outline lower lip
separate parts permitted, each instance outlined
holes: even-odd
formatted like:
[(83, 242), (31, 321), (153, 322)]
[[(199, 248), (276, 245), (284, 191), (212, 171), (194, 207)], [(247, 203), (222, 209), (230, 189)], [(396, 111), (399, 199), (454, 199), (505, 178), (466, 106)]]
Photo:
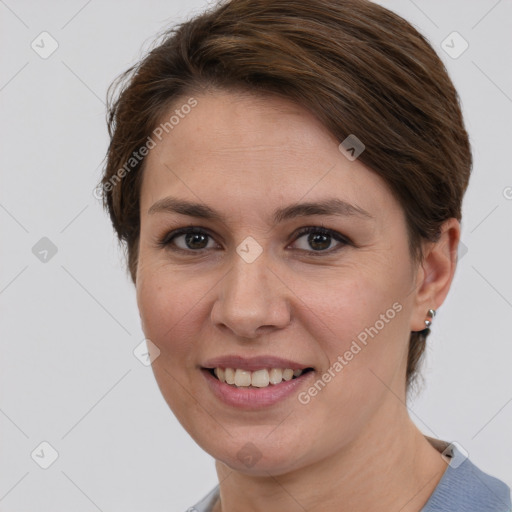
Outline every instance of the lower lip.
[(309, 371), (296, 378), (273, 385), (262, 388), (248, 387), (236, 387), (220, 381), (215, 377), (207, 369), (200, 369), (214, 395), (220, 400), (226, 404), (235, 407), (245, 409), (256, 409), (268, 407), (282, 401), (297, 392), (298, 388), (306, 383), (314, 373), (314, 371)]

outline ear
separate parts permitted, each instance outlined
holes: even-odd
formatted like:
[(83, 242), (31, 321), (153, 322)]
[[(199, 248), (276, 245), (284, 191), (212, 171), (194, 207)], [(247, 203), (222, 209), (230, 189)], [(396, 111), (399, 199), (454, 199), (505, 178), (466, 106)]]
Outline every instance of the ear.
[(426, 328), (425, 323), (429, 309), (437, 310), (445, 300), (452, 282), (457, 264), (457, 251), (460, 238), (460, 222), (453, 217), (443, 223), (439, 240), (435, 242), (430, 242), (424, 246), (424, 260), (419, 266), (416, 278), (416, 294), (411, 322), (411, 331), (420, 331)]

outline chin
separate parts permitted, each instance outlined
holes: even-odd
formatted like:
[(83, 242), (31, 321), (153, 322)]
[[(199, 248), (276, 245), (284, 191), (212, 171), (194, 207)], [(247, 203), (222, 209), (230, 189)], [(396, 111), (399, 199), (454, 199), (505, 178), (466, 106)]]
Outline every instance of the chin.
[[(275, 440), (269, 439), (265, 440), (263, 435), (259, 440), (251, 441), (249, 437), (245, 439), (240, 438), (237, 442), (232, 439), (226, 440), (225, 444), (221, 445), (217, 444), (213, 446), (208, 443), (200, 446), (218, 461), (224, 464), (234, 471), (253, 476), (267, 476), (271, 475), (276, 476), (288, 473), (301, 467), (300, 461), (304, 459), (304, 455), (297, 452), (297, 448), (291, 445), (287, 446), (280, 446), (277, 450)], [(264, 435), (268, 435), (267, 431)], [(257, 439), (256, 436), (252, 439)]]
[(240, 473), (252, 476), (260, 476), (267, 477), (270, 475), (277, 476), (289, 473), (294, 470), (299, 468), (297, 464), (292, 462), (292, 454), (285, 456), (273, 456), (270, 458), (262, 456), (260, 459), (254, 460), (246, 460), (240, 461), (235, 453), (234, 457), (230, 457), (221, 459), (216, 459), (222, 462), (231, 469)]

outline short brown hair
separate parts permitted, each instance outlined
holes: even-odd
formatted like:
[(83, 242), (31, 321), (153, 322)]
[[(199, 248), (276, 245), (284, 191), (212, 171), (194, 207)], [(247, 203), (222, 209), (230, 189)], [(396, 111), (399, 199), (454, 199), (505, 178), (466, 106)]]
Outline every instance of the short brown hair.
[[(471, 151), (456, 91), (442, 62), (424, 37), (403, 18), (367, 0), (230, 0), (164, 33), (162, 41), (140, 62), (121, 75), (111, 86), (108, 93), (108, 125), (110, 140), (102, 183), (104, 203), (120, 241), (126, 244), (129, 273), (135, 284), (140, 227), (139, 199), (145, 158), (135, 161), (132, 169), (126, 169), (126, 162), (144, 145), (162, 117), (179, 98), (194, 91), (209, 89), (238, 89), (281, 95), (309, 109), (341, 143), (349, 134), (355, 134), (367, 147), (358, 159), (385, 180), (405, 212), (411, 256), (418, 262), (422, 257), (422, 241), (437, 241), (442, 222), (452, 217), (461, 220), (462, 199), (468, 184), (472, 163)], [(411, 333), (407, 369), (407, 386), (413, 381), (430, 329)]]

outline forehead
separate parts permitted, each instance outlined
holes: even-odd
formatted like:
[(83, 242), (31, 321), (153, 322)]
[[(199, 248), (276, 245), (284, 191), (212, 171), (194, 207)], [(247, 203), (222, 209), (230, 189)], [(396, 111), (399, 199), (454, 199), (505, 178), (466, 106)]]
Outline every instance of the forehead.
[[(141, 207), (143, 214), (158, 200), (170, 195), (197, 200), (212, 200), (225, 209), (235, 203), (255, 206), (270, 203), (296, 203), (302, 198), (312, 201), (328, 194), (348, 200), (367, 211), (385, 203), (392, 207), (393, 199), (383, 180), (357, 160), (349, 161), (338, 149), (339, 142), (310, 112), (289, 100), (274, 96), (255, 96), (248, 94), (220, 91), (213, 93), (193, 96), (197, 105), (185, 115), (181, 112), (179, 122), (161, 138), (146, 158), (141, 200)], [(185, 97), (177, 102), (162, 118), (163, 122), (176, 112), (189, 98)]]

